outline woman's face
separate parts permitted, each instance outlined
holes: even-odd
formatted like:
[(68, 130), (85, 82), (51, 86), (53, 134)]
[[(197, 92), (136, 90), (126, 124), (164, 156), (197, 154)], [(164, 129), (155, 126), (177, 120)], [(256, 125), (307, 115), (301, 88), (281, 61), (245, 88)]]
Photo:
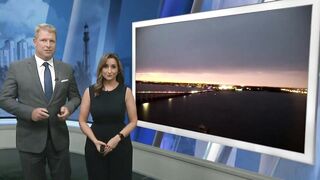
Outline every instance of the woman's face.
[(116, 80), (117, 75), (119, 71), (118, 64), (117, 66), (117, 61), (113, 58), (108, 58), (105, 64), (102, 69), (102, 76), (103, 76), (105, 80), (110, 81)]

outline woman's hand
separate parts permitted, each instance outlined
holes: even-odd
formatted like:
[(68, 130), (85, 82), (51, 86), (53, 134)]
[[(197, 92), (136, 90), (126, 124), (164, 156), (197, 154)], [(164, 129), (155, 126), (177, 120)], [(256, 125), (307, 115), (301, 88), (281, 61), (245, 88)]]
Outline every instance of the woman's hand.
[(96, 140), (94, 143), (96, 147), (97, 151), (101, 153), (102, 151), (104, 154), (105, 150), (106, 145), (107, 147), (106, 143), (102, 142), (103, 141)]
[(120, 138), (117, 134), (116, 136), (115, 136), (108, 141), (105, 148), (104, 155), (106, 155), (112, 151), (112, 150), (116, 148), (121, 139)]

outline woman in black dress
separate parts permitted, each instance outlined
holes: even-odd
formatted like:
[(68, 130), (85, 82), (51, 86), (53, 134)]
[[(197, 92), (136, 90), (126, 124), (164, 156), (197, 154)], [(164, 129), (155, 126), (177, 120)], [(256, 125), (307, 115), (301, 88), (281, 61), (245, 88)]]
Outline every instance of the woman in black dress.
[[(90, 180), (131, 180), (132, 176), (132, 146), (130, 136), (130, 132), (136, 127), (137, 119), (136, 107), (132, 91), (124, 85), (124, 80), (121, 63), (118, 57), (114, 54), (107, 54), (102, 56), (97, 69), (97, 79), (96, 83), (85, 90), (80, 107), (79, 123), (82, 131), (87, 137), (85, 148), (85, 156), (88, 175)], [(87, 121), (89, 113), (91, 113), (93, 121), (91, 128), (88, 126)], [(129, 118), (129, 123), (125, 125), (124, 121), (126, 111)]]

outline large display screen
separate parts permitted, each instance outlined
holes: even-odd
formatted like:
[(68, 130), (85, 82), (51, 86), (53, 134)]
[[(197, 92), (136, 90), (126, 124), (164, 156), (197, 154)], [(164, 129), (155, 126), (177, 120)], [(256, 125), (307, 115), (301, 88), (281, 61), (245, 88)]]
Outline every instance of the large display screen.
[(175, 134), (268, 154), (311, 164), (314, 160), (315, 129), (319, 44), (319, 2), (315, 0), (292, 0), (290, 1), (280, 1), (173, 17), (133, 23), (133, 90), (135, 95), (139, 120), (138, 125), (144, 127)]

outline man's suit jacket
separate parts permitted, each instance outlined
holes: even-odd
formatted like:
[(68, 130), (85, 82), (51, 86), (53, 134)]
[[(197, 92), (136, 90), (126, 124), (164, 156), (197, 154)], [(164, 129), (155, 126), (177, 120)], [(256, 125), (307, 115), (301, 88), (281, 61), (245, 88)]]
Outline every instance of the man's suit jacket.
[[(16, 143), (18, 150), (27, 152), (38, 153), (42, 152), (46, 145), (49, 126), (50, 128), (51, 139), (56, 150), (61, 150), (69, 148), (69, 135), (67, 126), (65, 121), (60, 120), (57, 116), (62, 106), (66, 106), (71, 113), (77, 108), (80, 103), (80, 97), (71, 66), (68, 65), (60, 61), (54, 61), (55, 77), (55, 86), (51, 100), (48, 102), (43, 91), (39, 77), (35, 58), (34, 57), (12, 63), (8, 71), (7, 76), (2, 88), (0, 95), (0, 107), (17, 117), (16, 139)], [(48, 120), (32, 121), (31, 116), (33, 109), (40, 107), (47, 108), (50, 116)]]

